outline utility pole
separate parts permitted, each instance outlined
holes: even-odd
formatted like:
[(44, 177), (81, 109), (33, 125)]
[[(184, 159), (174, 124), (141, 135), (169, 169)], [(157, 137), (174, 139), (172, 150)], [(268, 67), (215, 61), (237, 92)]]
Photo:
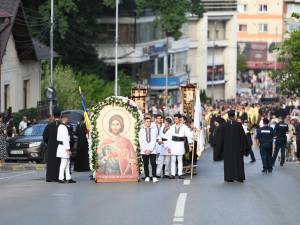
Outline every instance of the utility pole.
[(212, 100), (212, 105), (214, 102), (214, 87), (215, 71), (215, 47), (216, 31), (216, 20), (214, 23), (213, 41), (212, 57), (212, 92), (211, 96)]
[(169, 58), (168, 53), (168, 37), (167, 35), (166, 49), (166, 53), (167, 61), (166, 59), (167, 65), (167, 70), (165, 82), (165, 107), (167, 107), (168, 103), (168, 82), (170, 70), (170, 66), (168, 62), (169, 59), (168, 56)]
[[(50, 21), (51, 25), (50, 32), (50, 86), (52, 87), (54, 86), (53, 77), (53, 56), (54, 58), (53, 50), (53, 46), (54, 28), (54, 0), (51, 0), (51, 16)], [(53, 99), (50, 99), (49, 102), (49, 111), (50, 115), (53, 115)]]
[(115, 38), (115, 80), (114, 95), (117, 96), (118, 96), (118, 35), (119, 37), (118, 32), (119, 15), (119, 0), (116, 0), (116, 18), (115, 31), (116, 29)]

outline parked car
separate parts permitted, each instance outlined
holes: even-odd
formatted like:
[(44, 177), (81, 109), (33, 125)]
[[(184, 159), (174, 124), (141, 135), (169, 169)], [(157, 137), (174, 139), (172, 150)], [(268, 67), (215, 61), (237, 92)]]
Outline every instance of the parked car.
[(8, 155), (8, 160), (25, 160), (34, 161), (40, 163), (44, 162), (45, 160), (46, 144), (44, 143), (42, 135), (43, 135), (44, 130), (47, 125), (47, 123), (38, 123), (26, 128), (25, 130), (21, 132), (18, 136), (8, 139), (8, 149), (7, 147)]

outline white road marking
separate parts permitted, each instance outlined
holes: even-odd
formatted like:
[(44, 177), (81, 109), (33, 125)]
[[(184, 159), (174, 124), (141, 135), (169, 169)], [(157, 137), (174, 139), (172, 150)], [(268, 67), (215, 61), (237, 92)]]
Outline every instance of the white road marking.
[(180, 193), (180, 194), (177, 201), (174, 217), (184, 217), (185, 203), (186, 203), (187, 193)]
[(184, 222), (184, 218), (177, 217), (179, 218), (175, 218), (174, 217), (173, 222)]
[(186, 185), (190, 185), (190, 180), (184, 180), (183, 184)]
[(58, 197), (70, 197), (73, 195), (67, 194), (54, 194), (51, 196)]
[(28, 172), (20, 174), (9, 176), (5, 177), (1, 177), (0, 180), (10, 179), (16, 177), (22, 176), (35, 173), (35, 171), (31, 171), (33, 172)]

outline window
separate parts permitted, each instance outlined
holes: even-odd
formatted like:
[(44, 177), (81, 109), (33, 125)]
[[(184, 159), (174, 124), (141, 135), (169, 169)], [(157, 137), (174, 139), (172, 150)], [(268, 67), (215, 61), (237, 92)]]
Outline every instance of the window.
[(185, 67), (187, 60), (187, 53), (186, 51), (184, 52), (180, 52), (175, 54), (175, 73), (178, 74), (182, 74), (186, 72), (186, 67)]
[(29, 85), (30, 80), (24, 80), (23, 83), (23, 105), (24, 107), (22, 108), (27, 109), (29, 105), (29, 95), (30, 89)]
[(10, 108), (10, 85), (8, 84), (6, 85), (4, 85), (4, 109), (7, 110), (8, 108), (9, 106)]
[(238, 12), (246, 12), (247, 10), (247, 5), (245, 4), (239, 4), (238, 7)]
[(268, 8), (267, 4), (260, 4), (259, 7), (259, 12), (268, 12)]
[(245, 24), (240, 24), (239, 26), (239, 30), (240, 32), (244, 32), (247, 31), (247, 25)]
[(268, 24), (259, 24), (259, 32), (268, 32)]
[(288, 4), (288, 10), (287, 10), (289, 14), (296, 13), (300, 13), (300, 4)]
[(158, 74), (164, 74), (164, 58), (163, 57), (159, 57), (158, 60)]

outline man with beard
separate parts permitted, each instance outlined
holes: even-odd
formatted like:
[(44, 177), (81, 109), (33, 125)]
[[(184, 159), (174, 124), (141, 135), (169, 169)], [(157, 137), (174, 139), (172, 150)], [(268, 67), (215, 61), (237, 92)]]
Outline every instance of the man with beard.
[(247, 145), (247, 141), (245, 133), (243, 129), (242, 125), (235, 120), (235, 111), (231, 109), (228, 113), (229, 120), (224, 124), (220, 128), (220, 135), (216, 141), (216, 145), (217, 151), (222, 153), (224, 161), (224, 180), (227, 182), (231, 182), (235, 181), (242, 182), (245, 180), (244, 163), (243, 158), (246, 153)]
[(58, 181), (59, 172), (60, 160), (60, 159), (56, 157), (58, 143), (57, 142), (57, 133), (58, 127), (60, 124), (60, 112), (56, 111), (54, 114), (54, 121), (49, 123), (46, 127), (43, 134), (43, 139), (46, 144), (47, 144), (46, 157), (46, 165), (47, 163), (46, 172), (46, 182), (54, 182)]

